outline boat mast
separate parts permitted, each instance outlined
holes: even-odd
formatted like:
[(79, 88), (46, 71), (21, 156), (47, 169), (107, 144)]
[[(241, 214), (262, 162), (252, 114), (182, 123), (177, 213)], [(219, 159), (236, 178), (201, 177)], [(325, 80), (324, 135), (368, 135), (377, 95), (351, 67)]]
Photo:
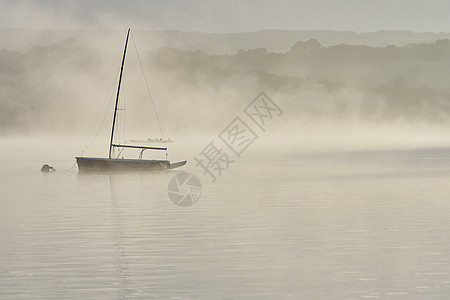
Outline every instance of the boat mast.
[(112, 126), (110, 143), (109, 152), (109, 159), (111, 159), (111, 155), (113, 146), (113, 141), (114, 131), (115, 127), (116, 115), (118, 108), (118, 103), (120, 90), (124, 65), (127, 47), (130, 30), (131, 29), (128, 29), (125, 46), (124, 49), (123, 57), (121, 65), (120, 75), (119, 80), (117, 92), (115, 106), (113, 121)]

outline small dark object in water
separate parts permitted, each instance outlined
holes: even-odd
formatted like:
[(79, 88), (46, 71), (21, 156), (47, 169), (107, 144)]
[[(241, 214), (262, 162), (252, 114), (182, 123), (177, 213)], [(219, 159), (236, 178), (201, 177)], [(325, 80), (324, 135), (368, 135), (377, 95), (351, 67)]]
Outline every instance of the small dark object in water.
[(47, 164), (46, 164), (42, 166), (41, 171), (41, 172), (46, 173), (53, 172), (57, 170), (55, 168), (50, 166)]

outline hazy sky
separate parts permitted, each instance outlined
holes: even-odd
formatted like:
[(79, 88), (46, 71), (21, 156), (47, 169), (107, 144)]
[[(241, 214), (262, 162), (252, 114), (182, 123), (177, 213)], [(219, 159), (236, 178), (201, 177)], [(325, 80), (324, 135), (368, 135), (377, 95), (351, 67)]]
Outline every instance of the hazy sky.
[(360, 32), (376, 31), (382, 29), (397, 29), (417, 31), (450, 32), (450, 1), (446, 0), (296, 0), (227, 0), (110, 0), (0, 0), (0, 28), (74, 29), (81, 28), (122, 28), (130, 26), (136, 29), (169, 29), (189, 31), (228, 32), (244, 32), (265, 29), (321, 29), (350, 30)]

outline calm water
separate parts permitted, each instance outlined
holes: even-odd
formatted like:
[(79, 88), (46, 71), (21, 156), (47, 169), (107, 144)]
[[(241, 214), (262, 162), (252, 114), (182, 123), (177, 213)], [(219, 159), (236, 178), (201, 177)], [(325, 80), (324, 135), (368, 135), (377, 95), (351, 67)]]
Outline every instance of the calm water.
[[(434, 149), (320, 153), (310, 154), (293, 151), (275, 154), (252, 152), (238, 161), (213, 184), (191, 163), (182, 169), (197, 175), (203, 184), (203, 193), (199, 203), (187, 208), (176, 207), (168, 198), (167, 185), (176, 172), (141, 174), (78, 174), (77, 170), (64, 172), (73, 163), (72, 154), (62, 150), (49, 154), (41, 149), (34, 153), (18, 144), (3, 143), (0, 161), (4, 173), (0, 176), (0, 299), (335, 299), (387, 298), (398, 299), (449, 299), (450, 292), (450, 149)], [(41, 174), (40, 168), (43, 163), (51, 163), (59, 170), (51, 174)]]

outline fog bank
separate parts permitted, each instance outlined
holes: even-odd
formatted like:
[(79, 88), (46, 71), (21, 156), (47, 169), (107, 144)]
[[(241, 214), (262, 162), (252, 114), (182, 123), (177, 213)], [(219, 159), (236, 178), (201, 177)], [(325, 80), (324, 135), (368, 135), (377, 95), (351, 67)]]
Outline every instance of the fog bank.
[[(293, 139), (301, 136), (306, 140), (328, 135), (326, 140), (347, 141), (375, 140), (379, 138), (393, 141), (397, 138), (406, 140), (415, 135), (420, 142), (430, 132), (432, 136), (440, 136), (450, 125), (450, 87), (445, 78), (450, 60), (450, 41), (445, 39), (433, 42), (403, 46), (324, 45), (317, 39), (296, 41), (286, 52), (272, 52), (262, 47), (251, 49), (240, 49), (233, 54), (219, 55), (197, 50), (193, 51), (166, 47), (151, 49), (140, 42), (146, 33), (140, 32), (131, 37), (125, 68), (121, 109), (126, 109), (126, 117), (119, 116), (125, 127), (122, 139), (157, 137), (160, 133), (142, 75), (134, 44), (136, 43), (152, 96), (165, 136), (178, 137), (189, 135), (213, 135), (220, 132), (232, 119), (243, 114), (243, 110), (262, 90), (283, 109), (284, 115), (274, 123), (271, 134), (275, 136), (286, 135)], [(71, 38), (50, 45), (34, 47), (25, 52), (0, 50), (1, 101), (0, 131), (1, 135), (26, 134), (35, 135), (88, 136), (90, 132), (102, 136), (108, 136), (124, 37), (122, 33), (110, 32), (112, 39), (98, 44), (83, 39)], [(387, 139), (394, 132), (398, 133)]]

